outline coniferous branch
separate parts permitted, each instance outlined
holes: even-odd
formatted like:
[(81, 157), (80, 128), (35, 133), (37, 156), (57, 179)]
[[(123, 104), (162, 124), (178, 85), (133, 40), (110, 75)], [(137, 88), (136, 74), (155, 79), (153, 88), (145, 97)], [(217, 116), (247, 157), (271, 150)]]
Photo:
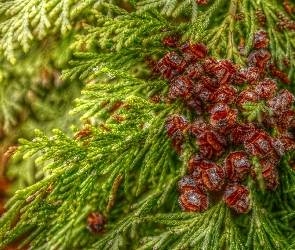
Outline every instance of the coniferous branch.
[[(13, 66), (3, 58), (1, 61), (2, 66), (0, 70), (1, 80), (1, 88), (0, 123), (6, 134), (13, 127), (26, 120), (25, 114), (33, 113), (36, 119), (44, 122), (50, 120), (55, 119), (56, 113), (60, 108), (60, 106), (72, 103), (69, 96), (76, 97), (81, 90), (81, 83), (76, 80), (71, 84), (67, 81), (62, 82), (59, 78), (61, 73), (60, 71), (71, 57), (71, 53), (68, 47), (73, 38), (70, 36), (65, 36), (62, 41), (55, 44), (55, 38), (45, 39), (44, 44), (40, 45), (34, 44), (34, 49), (29, 52), (27, 57), (17, 51), (16, 56), (20, 63)], [(58, 95), (62, 91), (68, 92), (68, 96), (60, 99)], [(71, 92), (68, 88), (72, 88)]]
[(34, 39), (42, 40), (49, 34), (51, 34), (57, 31), (64, 35), (70, 31), (77, 23), (72, 21), (78, 17), (82, 19), (84, 15), (89, 15), (89, 9), (97, 7), (102, 1), (92, 0), (85, 2), (69, 0), (55, 1), (41, 0), (43, 1), (29, 0), (22, 1), (17, 0), (4, 1), (6, 0), (0, 2), (0, 14), (2, 17), (0, 20), (0, 48), (3, 52), (6, 58), (12, 63), (16, 63), (14, 52), (17, 43), (21, 46), (24, 52), (28, 52)]
[[(135, 194), (139, 195), (149, 176), (151, 175), (152, 181), (150, 185), (160, 188), (165, 182), (164, 176), (171, 171), (177, 173), (177, 168), (171, 155), (171, 146), (169, 140), (167, 141), (163, 135), (162, 119), (177, 106), (162, 104), (151, 104), (142, 99), (131, 94), (135, 94), (133, 85), (139, 84), (142, 89), (147, 87), (146, 83), (131, 77), (121, 72), (110, 71), (118, 76), (127, 78), (127, 83), (114, 85), (112, 89), (118, 92), (118, 100), (124, 100), (128, 108), (119, 108), (114, 114), (107, 119), (103, 127), (104, 131), (95, 128), (89, 125), (84, 125), (91, 133), (91, 140), (83, 139), (75, 142), (58, 130), (54, 130), (55, 135), (49, 138), (39, 131), (36, 131), (38, 137), (31, 142), (23, 140), (19, 142), (24, 145), (19, 149), (19, 153), (27, 151), (24, 157), (29, 157), (40, 151), (44, 154), (35, 161), (37, 162), (55, 160), (46, 166), (44, 170), (51, 170), (52, 174), (37, 185), (23, 191), (9, 202), (7, 206), (11, 203), (23, 203), (34, 198), (36, 203), (43, 202), (51, 207), (53, 201), (68, 199), (62, 206), (54, 206), (56, 212), (60, 210), (65, 211), (70, 208), (72, 202), (82, 205), (95, 186), (96, 176), (109, 175), (105, 182), (98, 185), (111, 194), (113, 190), (113, 184), (120, 174), (126, 175), (125, 188), (128, 183), (127, 178), (134, 167), (140, 166), (138, 184)], [(23, 211), (27, 211), (22, 215), (18, 225), (13, 230), (3, 244), (12, 240), (20, 234), (35, 228), (39, 231), (44, 223), (51, 228), (47, 221), (42, 220), (42, 224), (32, 224), (28, 228), (24, 223), (25, 219), (32, 211), (24, 206)], [(94, 90), (105, 91), (105, 85), (94, 85), (93, 90), (85, 93), (96, 98), (94, 102), (98, 103), (97, 107), (101, 106), (101, 99), (96, 99), (97, 95)], [(8, 230), (12, 218), (9, 213), (3, 217), (3, 230)], [(41, 198), (50, 184), (54, 183), (52, 192), (47, 199), (35, 199), (35, 195)], [(68, 227), (66, 222), (62, 222), (59, 228), (53, 227), (54, 233)], [(117, 101), (110, 88), (108, 96)], [(121, 123), (114, 119), (115, 115), (124, 119)], [(38, 236), (34, 245), (38, 246), (40, 238)], [(146, 116), (142, 116), (142, 111), (147, 109)], [(94, 176), (88, 178), (90, 169)], [(77, 182), (82, 183), (77, 190)], [(87, 113), (86, 105), (82, 110)], [(142, 130), (137, 129), (143, 124)], [(129, 106), (133, 112), (128, 112)], [(159, 145), (165, 146), (159, 150)], [(53, 244), (50, 239), (47, 244)], [(92, 104), (87, 107), (93, 109)], [(75, 208), (78, 214), (80, 209)], [(133, 159), (132, 155), (138, 155)], [(161, 157), (165, 162), (160, 161)], [(35, 214), (39, 213), (34, 209)], [(76, 192), (80, 194), (78, 198)], [(162, 110), (159, 114), (155, 114)]]
[[(249, 1), (252, 15), (251, 17), (251, 21), (255, 21), (252, 19), (255, 18), (253, 14), (255, 11), (261, 9), (266, 17), (267, 25), (262, 28), (266, 30), (270, 37), (270, 46), (272, 52), (273, 50), (272, 62), (275, 62), (277, 59), (278, 67), (281, 69), (286, 68), (283, 63), (283, 59), (287, 59), (291, 63), (288, 67), (288, 72), (289, 70), (288, 76), (291, 81), (293, 79), (294, 63), (294, 58), (293, 54), (295, 49), (295, 46), (289, 41), (292, 35), (292, 31), (286, 30), (277, 32), (278, 28), (278, 24), (280, 20), (277, 13), (283, 13), (284, 16), (288, 18), (289, 14), (285, 12), (283, 6), (276, 1), (271, 1), (271, 3), (261, 2), (257, 3), (256, 1)], [(250, 49), (252, 41), (250, 39), (247, 44)], [(249, 34), (249, 40), (250, 36), (253, 37), (253, 31), (255, 30), (251, 29), (252, 33)], [(258, 27), (256, 23), (256, 30)], [(286, 43), (282, 41), (288, 41)]]
[[(132, 12), (131, 14), (124, 10), (119, 10), (113, 6), (104, 4), (113, 10), (118, 15), (115, 19), (111, 19), (96, 11), (96, 17), (101, 26), (95, 27), (85, 26), (90, 34), (83, 36), (79, 36), (77, 42), (72, 45), (72, 48), (79, 49), (82, 43), (85, 43), (88, 48), (93, 44), (97, 44), (103, 49), (108, 48), (112, 51), (116, 52), (96, 54), (98, 53), (81, 52), (74, 54), (81, 60), (72, 62), (73, 68), (63, 72), (63, 78), (71, 77), (73, 79), (80, 75), (80, 79), (84, 79), (90, 74), (94, 73), (103, 67), (114, 69), (118, 67), (122, 70), (127, 70), (139, 63), (144, 61), (145, 55), (149, 56), (163, 54), (168, 51), (159, 40), (169, 35), (176, 33), (177, 29), (159, 15), (158, 11), (153, 11), (149, 13), (137, 14)], [(169, 31), (161, 32), (168, 27)], [(100, 38), (97, 42), (96, 38), (99, 36)]]
[[(36, 129), (37, 138), (32, 141), (20, 140), (21, 146), (17, 154), (24, 154), (25, 159), (40, 152), (43, 154), (36, 161), (46, 163), (45, 170), (51, 171), (50, 175), (42, 181), (17, 193), (6, 205), (10, 209), (0, 221), (0, 234), (3, 246), (25, 233), (29, 235), (24, 243), (31, 242), (32, 249), (55, 249), (82, 248), (113, 249), (128, 248), (128, 239), (134, 240), (142, 233), (142, 249), (152, 249), (164, 248), (181, 249), (187, 246), (196, 249), (221, 249), (225, 247), (236, 249), (286, 249), (294, 243), (293, 215), (285, 213), (294, 210), (294, 197), (290, 194), (294, 190), (295, 176), (290, 167), (287, 155), (279, 166), (281, 187), (264, 196), (251, 179), (245, 180), (250, 187), (252, 208), (248, 215), (236, 215), (228, 209), (220, 199), (214, 202), (208, 212), (195, 214), (180, 213), (175, 193), (177, 181), (186, 173), (189, 156), (197, 150), (184, 131), (185, 139), (181, 161), (172, 147), (171, 142), (164, 131), (164, 121), (168, 114), (183, 114), (191, 121), (196, 117), (178, 100), (171, 104), (165, 104), (162, 99), (157, 103), (152, 103), (150, 98), (158, 94), (167, 95), (169, 84), (167, 80), (145, 80), (150, 77), (150, 73), (145, 74), (145, 66), (138, 72), (138, 66), (142, 67), (145, 55), (161, 56), (169, 50), (163, 46), (155, 49), (154, 44), (161, 44), (161, 39), (168, 34), (174, 34), (182, 30), (173, 28), (156, 10), (152, 9), (147, 12), (130, 13), (112, 5), (105, 5), (114, 13), (122, 16), (113, 20), (96, 13), (96, 16), (102, 20), (101, 27), (96, 28), (87, 27), (92, 34), (84, 37), (78, 37), (79, 41), (73, 46), (77, 49), (89, 38), (88, 49), (100, 51), (76, 53), (80, 60), (73, 63), (74, 68), (64, 72), (64, 77), (75, 78), (80, 75), (82, 80), (88, 77), (90, 81), (83, 92), (87, 97), (77, 100), (77, 108), (72, 111), (73, 114), (83, 112), (82, 119), (92, 119), (91, 124), (85, 124), (82, 130), (73, 127), (75, 139), (67, 136), (59, 130), (54, 130), (54, 136), (48, 137)], [(252, 1), (236, 2), (231, 0), (225, 9), (220, 8), (222, 1), (218, 0), (199, 13), (193, 8), (192, 21), (183, 25), (184, 29), (180, 33), (184, 41), (188, 37), (199, 40), (207, 30), (214, 49), (220, 40), (220, 51), (214, 52), (220, 57), (229, 57), (242, 64), (247, 60), (237, 51), (238, 37), (244, 37), (247, 53), (252, 45), (253, 35), (258, 27), (254, 12), (261, 7), (268, 19), (273, 16), (269, 5)], [(101, 238), (96, 238), (87, 231), (85, 223), (87, 216), (94, 211), (103, 211), (114, 216), (108, 224), (108, 232)], [(279, 35), (275, 33), (271, 38), (274, 42), (271, 46), (271, 51), (280, 46), (274, 58), (281, 60), (285, 48), (281, 48)], [(259, 121), (260, 111), (268, 111), (261, 103), (253, 105), (245, 103), (253, 117)], [(154, 224), (157, 229), (149, 236), (142, 230), (136, 232), (140, 225), (146, 225), (151, 229)], [(243, 9), (249, 11), (244, 20), (236, 22), (234, 14)], [(176, 0), (164, 6), (164, 10), (172, 14)], [(227, 15), (224, 22), (216, 24), (212, 18), (218, 14), (223, 17)], [(20, 218), (14, 228), (10, 229), (11, 224), (20, 211)], [(292, 54), (291, 41), (289, 41), (285, 50)], [(151, 45), (141, 48), (145, 41), (152, 41)], [(171, 33), (161, 31), (167, 25)], [(156, 225), (157, 223), (173, 227), (173, 229)], [(165, 206), (174, 214), (166, 214)], [(89, 46), (93, 43), (98, 44), (101, 48)], [(287, 37), (291, 36), (287, 31), (281, 34)], [(95, 40), (99, 33), (101, 43)], [(119, 51), (108, 52), (111, 47)], [(122, 25), (129, 25), (130, 32)], [(129, 204), (134, 204), (131, 213)], [(122, 211), (127, 211), (128, 215), (122, 215)], [(142, 23), (141, 19), (150, 20)], [(278, 210), (279, 215), (273, 215)]]
[(268, 115), (273, 116), (274, 114), (272, 110), (266, 106), (265, 102), (263, 101), (258, 102), (260, 103), (252, 102), (245, 102), (243, 105), (244, 110), (245, 110), (243, 113), (244, 116), (247, 116), (248, 121), (251, 122), (255, 120), (256, 120), (261, 123), (263, 118), (262, 117), (263, 113), (267, 113)]
[[(71, 56), (70, 51), (68, 47), (72, 40), (71, 36), (66, 36), (55, 44), (55, 37), (44, 39), (44, 43), (40, 45), (35, 43), (33, 45), (33, 49), (25, 56), (20, 51), (16, 51), (15, 55), (19, 63), (13, 66), (3, 57), (1, 60), (0, 79), (1, 84), (0, 127), (1, 127), (0, 144), (3, 150), (7, 149), (11, 146), (15, 146), (19, 137), (25, 137), (28, 139), (32, 139), (34, 135), (34, 129), (38, 128), (44, 131), (50, 131), (56, 126), (65, 131), (70, 131), (69, 124), (74, 124), (79, 125), (80, 123), (76, 116), (69, 117), (66, 113), (74, 106), (73, 98), (78, 96), (82, 87), (80, 82), (76, 80), (71, 82), (68, 80), (63, 82), (59, 79), (61, 71)], [(37, 157), (33, 157), (27, 160), (22, 160), (20, 157), (8, 163), (7, 168), (6, 175), (9, 180), (14, 182), (8, 189), (8, 193), (13, 193), (17, 190), (32, 185), (46, 175), (42, 170), (42, 165), (37, 166), (34, 162)]]
[[(253, 201), (251, 224), (249, 235), (246, 244), (247, 248), (262, 249), (267, 246), (270, 249), (277, 249), (281, 248), (286, 249), (291, 249), (287, 242), (293, 242), (292, 237), (294, 237), (294, 233), (292, 229), (292, 216), (288, 216), (289, 213), (294, 210), (294, 196), (289, 193), (290, 187), (294, 187), (295, 175), (288, 162), (291, 157), (287, 154), (278, 166), (280, 173), (280, 187), (274, 191), (268, 193), (264, 196), (260, 196), (256, 186), (251, 184)], [(267, 207), (262, 205), (267, 203)]]
[[(157, 188), (157, 190), (151, 190), (148, 194), (148, 196), (142, 199), (137, 203), (133, 204), (131, 213), (126, 217), (117, 223), (116, 227), (112, 229), (101, 239), (92, 245), (93, 248), (100, 249), (119, 249), (125, 245), (126, 247), (126, 242), (122, 239), (122, 234), (130, 234), (127, 237), (134, 241), (136, 235), (135, 231), (140, 229), (140, 224), (144, 223), (146, 219), (146, 215), (155, 207), (159, 208), (166, 202), (168, 193), (174, 190), (175, 185), (177, 181), (177, 177), (171, 180), (165, 187), (161, 188)], [(138, 242), (143, 242), (143, 239), (139, 239)], [(145, 233), (144, 231), (140, 233)], [(138, 244), (134, 243), (134, 245)]]
[(252, 213), (250, 232), (247, 239), (246, 246), (249, 249), (253, 248), (256, 249), (261, 249), (265, 248), (270, 249), (278, 249), (282, 248), (287, 250), (289, 246), (287, 237), (288, 233), (285, 233), (292, 229), (285, 226), (281, 227), (282, 223), (274, 218), (267, 208), (265, 208), (256, 202), (258, 202), (258, 200), (255, 192), (253, 188), (252, 198), (253, 202), (252, 209)]
[[(167, 2), (168, 1), (158, 0), (143, 0), (145, 1), (140, 1), (135, 5), (137, 9), (137, 12), (140, 13), (150, 10), (155, 9), (161, 9), (160, 13), (164, 16), (176, 18), (181, 16), (182, 15), (186, 16), (191, 17), (193, 21), (197, 19), (198, 15), (201, 11), (199, 13), (198, 10), (200, 7), (203, 11), (203, 9), (202, 5), (206, 3), (200, 3), (203, 1), (194, 1), (190, 0), (180, 1), (175, 0)], [(208, 4), (208, 0), (206, 4)]]
[(221, 203), (203, 214), (196, 214), (193, 216), (189, 216), (185, 213), (173, 214), (161, 214), (154, 216), (149, 216), (147, 220), (170, 226), (170, 229), (156, 236), (150, 237), (146, 237), (142, 239), (143, 245), (140, 249), (164, 249), (168, 247), (175, 249), (184, 249), (189, 247), (193, 249), (219, 249), (223, 246), (224, 240), (222, 236), (222, 226), (226, 212), (225, 213), (226, 207)]

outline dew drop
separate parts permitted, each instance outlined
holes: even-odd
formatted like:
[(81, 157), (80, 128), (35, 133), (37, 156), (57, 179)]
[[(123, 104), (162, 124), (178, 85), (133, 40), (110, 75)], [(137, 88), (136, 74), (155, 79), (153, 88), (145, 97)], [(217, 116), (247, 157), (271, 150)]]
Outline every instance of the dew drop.
[(111, 79), (114, 79), (116, 76), (114, 74), (108, 73), (107, 72), (107, 76)]
[(143, 129), (149, 129), (150, 128), (150, 124), (146, 123), (143, 125)]
[(93, 71), (94, 72), (95, 72), (100, 68), (97, 66), (91, 70)]

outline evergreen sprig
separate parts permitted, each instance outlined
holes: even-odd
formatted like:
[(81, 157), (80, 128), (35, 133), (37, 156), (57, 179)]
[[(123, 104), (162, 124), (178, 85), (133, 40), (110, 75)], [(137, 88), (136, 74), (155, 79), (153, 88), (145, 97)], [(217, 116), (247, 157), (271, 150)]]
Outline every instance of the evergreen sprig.
[[(176, 109), (177, 105), (153, 104), (148, 102), (139, 96), (135, 96), (137, 87), (141, 91), (148, 87), (145, 82), (118, 71), (102, 69), (102, 72), (113, 73), (117, 77), (121, 77), (124, 81), (113, 85), (103, 96), (104, 102), (111, 100), (106, 109), (121, 99), (132, 109), (121, 107), (112, 115), (107, 118), (102, 128), (98, 129), (90, 125), (84, 125), (91, 133), (91, 137), (75, 141), (58, 130), (54, 130), (54, 135), (50, 137), (45, 136), (41, 131), (35, 131), (37, 137), (32, 141), (22, 140), (18, 142), (24, 145), (18, 149), (18, 154), (24, 154), (24, 158), (30, 157), (38, 152), (43, 153), (35, 162), (50, 161), (44, 169), (53, 172), (46, 178), (37, 184), (25, 189), (17, 195), (7, 204), (7, 209), (12, 204), (19, 204), (22, 208), (23, 213), (17, 227), (13, 229), (3, 243), (9, 242), (19, 235), (34, 228), (38, 231), (42, 229), (45, 223), (52, 233), (59, 234), (68, 227), (67, 220), (65, 222), (62, 211), (75, 210), (72, 219), (76, 217), (83, 207), (90, 194), (97, 188), (109, 193), (110, 200), (115, 199), (114, 184), (121, 174), (125, 178), (125, 192), (129, 192), (128, 179), (133, 171), (138, 172), (137, 188), (134, 195), (141, 195), (143, 187), (147, 185), (151, 187), (163, 187), (166, 181), (165, 177), (170, 172), (177, 173), (177, 166), (173, 160), (176, 156), (171, 155), (172, 147), (163, 130), (161, 123), (168, 113)], [(78, 101), (79, 108), (73, 112), (78, 112), (82, 110), (85, 114), (83, 118), (91, 116), (98, 111), (101, 104), (101, 98), (97, 98), (99, 93), (105, 92), (107, 84), (88, 84), (85, 94), (95, 99), (84, 105)], [(25, 219), (33, 213), (38, 217), (38, 213), (47, 213), (49, 209), (56, 209), (52, 213), (56, 220), (60, 220), (60, 226), (52, 225), (44, 218), (40, 221), (37, 220), (28, 227)], [(2, 221), (2, 232), (9, 231), (9, 225), (16, 214), (6, 213)], [(46, 243), (34, 234), (30, 238), (34, 243), (35, 248)], [(40, 202), (44, 204), (41, 211), (32, 205)], [(164, 82), (155, 81), (155, 86), (165, 88)], [(59, 240), (56, 247), (62, 248), (66, 241)], [(96, 183), (97, 176), (105, 176), (102, 182)], [(53, 192), (46, 196), (46, 190), (52, 185)], [(119, 116), (125, 121), (119, 122), (113, 117)], [(101, 204), (96, 206), (103, 210), (103, 198)], [(62, 237), (76, 238), (70, 234)], [(52, 247), (50, 240), (45, 244)], [(79, 132), (75, 127), (74, 132)], [(29, 209), (30, 205), (34, 208)]]
[(34, 39), (42, 40), (51, 33), (51, 35), (57, 31), (64, 35), (66, 35), (77, 24), (73, 21), (77, 16), (81, 20), (84, 15), (90, 14), (89, 11), (92, 7), (97, 7), (101, 1), (91, 0), (86, 3), (85, 2), (70, 0), (53, 1), (43, 0), (39, 1), (35, 0), (8, 0), (10, 1), (2, 0), (0, 3), (0, 15), (2, 16), (0, 20), (0, 48), (5, 56), (12, 64), (16, 64), (16, 58), (14, 53), (16, 44), (20, 45), (24, 52), (28, 52)]
[(243, 109), (245, 110), (243, 113), (244, 116), (246, 116), (249, 122), (256, 120), (261, 123), (263, 118), (262, 119), (263, 113), (265, 113), (271, 116), (274, 114), (272, 110), (266, 106), (265, 101), (261, 101), (257, 103), (253, 102), (245, 102), (243, 105)]
[[(63, 79), (87, 79), (82, 98), (77, 99), (77, 106), (70, 114), (81, 114), (81, 120), (90, 120), (80, 129), (73, 125), (71, 137), (57, 128), (50, 137), (39, 130), (35, 130), (36, 138), (32, 140), (19, 139), (20, 146), (15, 156), (38, 157), (35, 162), (45, 164), (44, 170), (48, 171), (46, 178), (22, 190), (18, 190), (5, 206), (7, 211), (0, 220), (0, 248), (22, 235), (28, 234), (21, 247), (30, 242), (31, 249), (177, 249), (191, 248), (196, 249), (292, 249), (294, 245), (295, 174), (291, 167), (292, 154), (285, 155), (279, 166), (280, 187), (264, 196), (253, 180), (245, 180), (250, 188), (251, 209), (248, 214), (238, 215), (227, 208), (221, 199), (213, 201), (209, 210), (203, 213), (182, 213), (178, 205), (177, 181), (186, 173), (189, 158), (197, 149), (187, 136), (183, 148), (184, 152), (180, 160), (163, 128), (168, 114), (182, 114), (192, 121), (197, 115), (186, 108), (181, 100), (167, 105), (161, 97), (168, 95), (169, 81), (159, 79), (151, 73), (145, 62), (145, 56), (159, 58), (170, 50), (161, 43), (163, 37), (178, 33), (183, 41), (190, 38), (192, 42), (200, 39), (210, 47), (212, 55), (222, 58), (226, 57), (245, 65), (246, 59), (238, 50), (240, 38), (244, 39), (246, 55), (251, 49), (254, 31), (259, 29), (255, 15), (258, 8), (263, 10), (268, 21), (265, 28), (270, 36), (270, 49), (273, 55), (273, 63), (277, 59), (281, 68), (284, 56), (290, 60), (290, 75), (294, 67), (292, 33), (288, 31), (279, 33), (275, 31), (277, 18), (274, 12), (285, 9), (274, 0), (264, 1), (213, 1), (207, 6), (197, 8), (195, 1), (152, 1), (131, 2), (135, 9), (121, 8), (114, 4), (103, 4), (109, 12), (93, 10), (98, 26), (84, 25), (89, 34), (77, 36), (77, 40), (71, 47), (77, 51), (71, 69), (63, 70)], [(15, 16), (10, 14), (6, 22), (0, 25), (10, 28), (4, 32), (7, 46), (2, 45), (8, 58), (13, 62), (12, 49), (13, 38), (11, 34), (19, 28), (20, 45), (27, 51), (32, 32), (29, 26), (36, 27), (33, 31), (42, 39), (47, 33), (45, 26), (49, 26), (45, 12), (58, 17), (54, 27), (66, 33), (70, 26), (71, 17), (90, 9), (96, 2), (56, 1), (40, 1), (37, 6), (32, 0), (16, 6), (17, 0), (0, 5), (2, 13), (14, 10)], [(103, 235), (94, 235), (86, 229), (86, 218), (93, 211), (102, 211), (107, 217), (107, 232)], [(261, 111), (269, 112), (263, 103), (246, 103), (247, 117), (261, 121)], [(243, 20), (236, 20), (235, 15), (242, 11), (245, 16)], [(22, 26), (16, 27), (16, 18), (22, 16)], [(149, 99), (158, 96), (160, 100), (155, 104)], [(187, 23), (178, 18), (192, 16)], [(39, 12), (30, 10), (35, 6)], [(169, 20), (165, 16), (173, 16)]]

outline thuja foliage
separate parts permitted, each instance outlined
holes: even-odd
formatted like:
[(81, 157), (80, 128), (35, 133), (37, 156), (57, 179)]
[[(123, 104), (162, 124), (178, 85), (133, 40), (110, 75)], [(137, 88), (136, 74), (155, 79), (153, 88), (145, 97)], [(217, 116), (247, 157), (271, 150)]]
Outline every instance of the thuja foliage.
[[(202, 213), (184, 212), (179, 208), (177, 183), (186, 174), (189, 157), (199, 149), (185, 132), (180, 155), (175, 149), (164, 128), (164, 124), (169, 114), (181, 114), (191, 121), (199, 116), (180, 99), (170, 102), (165, 102), (170, 86), (170, 81), (152, 72), (152, 66), (145, 61), (157, 61), (175, 49), (164, 45), (162, 39), (178, 33), (180, 44), (190, 38), (191, 43), (202, 41), (209, 49), (209, 55), (220, 59), (227, 58), (242, 66), (247, 65), (247, 55), (252, 49), (254, 33), (261, 29), (265, 30), (269, 37), (268, 49), (271, 54), (272, 71), (278, 76), (285, 72), (285, 77), (278, 77), (279, 87), (294, 91), (294, 16), (291, 3), (272, 0), (258, 1), (251, 0), (169, 1), (146, 0), (142, 1), (38, 1), (4, 1), (0, 6), (1, 13), (6, 13), (6, 17), (1, 17), (1, 47), (8, 60), (15, 63), (14, 48), (18, 43), (26, 52), (34, 39), (43, 39), (48, 33), (52, 34), (58, 30), (65, 34), (71, 27), (71, 18), (91, 12), (95, 20), (83, 24), (83, 32), (77, 32), (76, 40), (70, 45), (76, 57), (62, 73), (62, 81), (84, 81), (86, 85), (80, 98), (76, 100), (77, 106), (69, 113), (79, 115), (84, 122), (83, 126), (72, 126), (72, 133), (66, 133), (57, 128), (50, 133), (36, 130), (34, 140), (19, 139), (19, 147), (13, 156), (28, 159), (40, 153), (35, 163), (44, 165), (43, 170), (49, 173), (46, 178), (26, 188), (16, 191), (5, 206), (7, 211), (0, 220), (0, 242), (2, 248), (22, 236), (20, 247), (29, 244), (31, 249), (293, 249), (295, 245), (294, 215), (295, 201), (294, 193), (295, 189), (294, 152), (286, 153), (277, 166), (280, 185), (274, 190), (262, 191), (252, 178), (248, 178), (246, 183), (250, 191), (251, 206), (248, 213), (237, 214), (225, 205), (222, 200), (213, 199), (208, 210)], [(267, 109), (263, 104), (248, 104), (247, 117), (259, 121), (261, 112)], [(95, 231), (89, 224), (93, 212), (104, 216), (103, 225)], [(291, 83), (286, 85), (286, 76)]]
[[(66, 80), (62, 82), (60, 78), (62, 69), (68, 67), (68, 63), (72, 58), (72, 53), (70, 49), (70, 44), (75, 40), (74, 35), (80, 32), (83, 33), (81, 22), (94, 22), (93, 16), (90, 8), (77, 16), (69, 17), (72, 28), (62, 35), (57, 26), (52, 26), (47, 31), (47, 36), (41, 37), (36, 36), (36, 31), (34, 28), (38, 23), (32, 23), (24, 30), (18, 29), (13, 35), (12, 39), (6, 39), (8, 34), (4, 32), (11, 25), (7, 22), (19, 23), (22, 19), (22, 9), (18, 9), (18, 3), (23, 3), (23, 1), (0, 1), (1, 10), (0, 19), (0, 24), (3, 29), (0, 33), (0, 41), (6, 46), (11, 47), (10, 54), (6, 53), (4, 48), (1, 47), (0, 72), (0, 147), (2, 152), (10, 146), (17, 144), (17, 139), (23, 137), (30, 139), (34, 138), (34, 129), (38, 128), (46, 132), (50, 132), (53, 128), (58, 127), (66, 132), (71, 130), (68, 124), (82, 124), (75, 116), (68, 116), (68, 111), (74, 107), (74, 99), (79, 96), (83, 83), (77, 79), (74, 81)], [(42, 166), (34, 164), (37, 155), (26, 161), (22, 161), (21, 157), (17, 158), (10, 162), (6, 175), (10, 180), (15, 179), (14, 183), (10, 186), (10, 190), (20, 189), (32, 184), (44, 174), (41, 170)], [(24, 37), (22, 32), (27, 32), (30, 28), (35, 39), (27, 41), (30, 46), (30, 50), (25, 53), (19, 43), (20, 39)], [(33, 6), (31, 10), (27, 4), (24, 6), (30, 14), (34, 9), (42, 6)], [(14, 61), (6, 60), (13, 57)], [(54, 19), (48, 18), (52, 23)]]

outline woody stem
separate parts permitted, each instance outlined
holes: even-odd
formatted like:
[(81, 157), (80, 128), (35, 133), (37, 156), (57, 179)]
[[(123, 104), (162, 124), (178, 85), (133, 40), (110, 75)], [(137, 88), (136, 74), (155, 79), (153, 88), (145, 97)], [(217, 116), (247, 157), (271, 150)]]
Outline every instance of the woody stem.
[(229, 12), (230, 14), (228, 18), (229, 19), (229, 23), (228, 38), (229, 48), (227, 53), (227, 57), (228, 59), (232, 59), (233, 57), (233, 52), (235, 44), (234, 43), (233, 33), (234, 31), (234, 25), (235, 19), (234, 19), (237, 6), (236, 2), (235, 0), (231, 0), (231, 2)]

